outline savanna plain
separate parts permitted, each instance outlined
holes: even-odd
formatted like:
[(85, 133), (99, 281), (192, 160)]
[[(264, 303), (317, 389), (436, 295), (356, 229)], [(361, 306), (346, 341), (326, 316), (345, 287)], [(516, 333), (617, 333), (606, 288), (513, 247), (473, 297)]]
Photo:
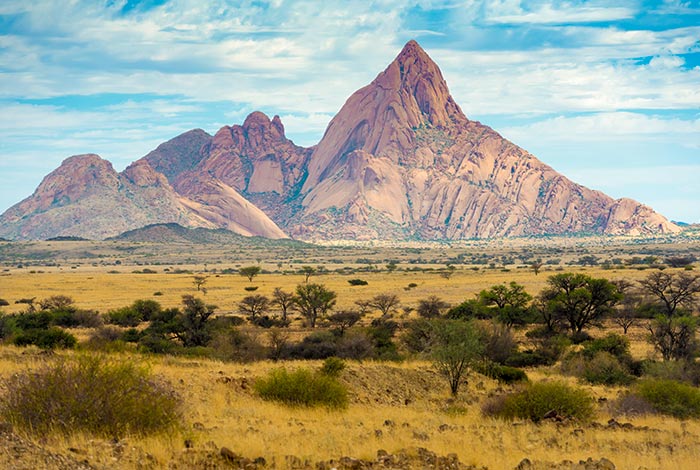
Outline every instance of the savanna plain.
[[(700, 234), (692, 231), (668, 238), (546, 238), (438, 243), (313, 245), (250, 239), (237, 244), (107, 241), (0, 242), (0, 386), (0, 468), (547, 468), (692, 469), (700, 460), (700, 399), (696, 317), (700, 308)], [(135, 390), (147, 393), (133, 403), (119, 400), (112, 414), (109, 394), (90, 394), (103, 386), (125, 400)], [(141, 407), (161, 400), (165, 410), (142, 411)], [(571, 312), (584, 303), (578, 315), (592, 314), (579, 325)], [(81, 407), (83, 401), (100, 401), (97, 412)], [(55, 403), (57, 394), (72, 397), (69, 405)], [(61, 379), (88, 370), (73, 383)], [(305, 393), (321, 384), (319, 396)], [(677, 298), (672, 312), (667, 299)], [(90, 385), (101, 378), (112, 382)]]

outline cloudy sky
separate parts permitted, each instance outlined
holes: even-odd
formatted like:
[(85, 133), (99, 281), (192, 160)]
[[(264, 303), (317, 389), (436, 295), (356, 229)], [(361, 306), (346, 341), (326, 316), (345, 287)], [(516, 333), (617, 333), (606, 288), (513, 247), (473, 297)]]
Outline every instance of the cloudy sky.
[(94, 152), (111, 161), (118, 171), (162, 142), (196, 127), (212, 133), (222, 126), (240, 123), (254, 109), (281, 116), (289, 137), (299, 145), (312, 145), (320, 139), (327, 124), (352, 92), (368, 83), (393, 60), (407, 40), (416, 39), (441, 68), (452, 93), (469, 118), (483, 122), (577, 182), (618, 197), (629, 196), (650, 205), (673, 220), (700, 222), (700, 0), (441, 1), (435, 0), (268, 0), (240, 1), (166, 0), (1, 0), (0, 11), (0, 212), (31, 194), (42, 178), (70, 155)]

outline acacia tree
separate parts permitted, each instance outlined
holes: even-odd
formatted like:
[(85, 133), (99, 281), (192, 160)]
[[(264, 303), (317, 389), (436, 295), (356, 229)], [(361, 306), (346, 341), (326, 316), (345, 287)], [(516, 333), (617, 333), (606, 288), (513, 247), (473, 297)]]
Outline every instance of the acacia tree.
[(697, 320), (693, 317), (687, 316), (669, 317), (665, 315), (659, 315), (652, 321), (648, 327), (650, 333), (649, 340), (657, 351), (661, 354), (664, 361), (673, 360), (686, 360), (692, 358), (697, 349), (697, 343), (695, 338), (697, 327)]
[(495, 306), (497, 311), (497, 318), (509, 328), (516, 324), (524, 323), (528, 305), (533, 297), (524, 290), (524, 286), (520, 285), (513, 281), (507, 286), (504, 284), (493, 285), (490, 289), (481, 291), (479, 295), (480, 301), (485, 305)]
[(652, 299), (652, 306), (660, 313), (648, 324), (649, 340), (665, 361), (669, 360), (689, 359), (695, 353), (696, 347), (695, 337), (697, 328), (697, 321), (691, 315), (696, 300), (700, 291), (700, 275), (692, 275), (688, 273), (668, 273), (659, 271), (652, 273), (640, 282), (641, 288)]
[(253, 321), (257, 316), (265, 314), (269, 309), (270, 302), (269, 298), (263, 295), (257, 294), (244, 297), (238, 304), (238, 308), (240, 313), (247, 316)]
[(289, 311), (291, 310), (294, 304), (294, 293), (284, 291), (278, 287), (274, 289), (272, 296), (271, 304), (279, 307), (281, 311), (282, 315), (282, 321), (286, 322)]
[(446, 310), (450, 308), (450, 304), (444, 301), (436, 296), (432, 295), (425, 299), (420, 300), (417, 308), (417, 312), (421, 317), (428, 318), (436, 318), (441, 316)]
[(211, 338), (207, 326), (208, 319), (214, 312), (217, 306), (211, 305), (206, 305), (202, 300), (190, 295), (183, 295), (182, 300), (183, 308), (182, 312), (177, 314), (172, 332), (178, 339), (180, 339), (185, 347), (199, 346), (203, 346), (207, 344)]
[(336, 302), (336, 293), (319, 284), (309, 283), (297, 285), (296, 294), (294, 298), (295, 307), (307, 321), (311, 328), (315, 328), (317, 319), (325, 314), (333, 308)]
[(262, 270), (260, 266), (246, 266), (248, 267), (243, 267), (239, 269), (239, 274), (244, 277), (248, 278), (250, 282), (252, 282), (254, 277), (256, 277)]
[(194, 275), (193, 278), (193, 282), (197, 290), (198, 291), (202, 291), (205, 295), (207, 291), (204, 286), (208, 280), (208, 276), (202, 275)]
[(632, 283), (623, 279), (612, 281), (615, 285), (619, 293), (624, 297), (615, 308), (612, 315), (612, 321), (623, 329), (623, 333), (626, 335), (630, 327), (639, 321), (639, 311), (642, 305), (642, 296), (640, 292), (635, 289)]
[(316, 273), (317, 269), (311, 266), (305, 265), (300, 269), (300, 273), (304, 275), (305, 277), (305, 283), (308, 283), (310, 276)]
[(478, 330), (469, 322), (457, 320), (448, 320), (439, 319), (430, 321), (430, 356), (437, 371), (447, 379), (452, 396), (456, 396), (465, 376), (476, 361), (480, 359), (483, 349)]
[(339, 336), (344, 336), (345, 330), (351, 327), (359, 321), (362, 317), (360, 313), (356, 311), (352, 310), (343, 310), (333, 314), (328, 317), (328, 321), (338, 329)]
[(603, 278), (594, 278), (585, 274), (563, 273), (548, 277), (549, 287), (542, 291), (540, 295), (544, 308), (554, 317), (561, 319), (574, 334), (580, 333), (583, 329), (593, 324), (602, 317), (610, 312), (612, 308), (621, 298), (614, 284)]
[(388, 294), (379, 294), (375, 296), (367, 302), (367, 305), (372, 308), (379, 310), (382, 314), (382, 316), (387, 316), (399, 306), (400, 302), (398, 296), (394, 294)]
[(700, 275), (692, 275), (686, 272), (676, 273), (670, 273), (660, 271), (649, 274), (644, 280), (640, 281), (641, 288), (647, 294), (661, 307), (663, 314), (669, 317), (673, 317), (679, 308), (693, 309), (693, 304), (700, 292)]

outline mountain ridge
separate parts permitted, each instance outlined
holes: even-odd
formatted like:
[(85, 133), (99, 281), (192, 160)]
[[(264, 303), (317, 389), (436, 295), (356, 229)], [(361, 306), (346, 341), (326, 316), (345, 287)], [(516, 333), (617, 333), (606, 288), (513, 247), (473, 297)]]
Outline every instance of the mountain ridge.
[(33, 195), (0, 215), (0, 236), (19, 239), (77, 235), (104, 238), (151, 223), (177, 223), (186, 227), (227, 228), (243, 235), (314, 240), (351, 239), (411, 239), (440, 240), (576, 233), (647, 235), (682, 230), (649, 207), (627, 198), (616, 199), (573, 182), (487, 126), (468, 118), (453, 98), (439, 68), (417, 42), (409, 41), (393, 61), (369, 84), (352, 94), (331, 121), (317, 146), (299, 147), (286, 137), (281, 118), (255, 111), (241, 125), (223, 126), (213, 136), (196, 128), (165, 142), (118, 174), (108, 162), (93, 154), (71, 157), (44, 179)]

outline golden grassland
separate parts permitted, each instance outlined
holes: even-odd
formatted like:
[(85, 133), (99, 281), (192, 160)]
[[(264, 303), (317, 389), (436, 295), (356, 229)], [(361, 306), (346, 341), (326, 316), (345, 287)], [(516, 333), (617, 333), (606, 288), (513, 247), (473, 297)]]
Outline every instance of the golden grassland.
[[(154, 373), (168, 380), (184, 398), (184, 427), (169, 434), (144, 438), (128, 437), (118, 454), (110, 441), (85, 435), (70, 436), (51, 435), (40, 438), (41, 444), (62, 454), (77, 455), (99, 468), (166, 468), (174, 462), (187, 469), (188, 453), (225, 446), (249, 458), (260, 456), (284, 469), (287, 455), (314, 462), (347, 456), (372, 459), (380, 448), (392, 453), (404, 448), (424, 447), (441, 455), (456, 453), (461, 462), (496, 469), (514, 468), (522, 458), (554, 462), (605, 457), (613, 461), (618, 469), (693, 469), (700, 463), (700, 423), (656, 416), (616, 417), (635, 426), (631, 429), (554, 424), (510, 423), (481, 416), (483, 402), (500, 387), (495, 381), (473, 374), (457, 399), (451, 399), (446, 382), (425, 362), (350, 362), (340, 378), (350, 389), (351, 403), (347, 410), (297, 409), (263, 401), (252, 392), (252, 383), (275, 367), (320, 367), (317, 361), (275, 363), (266, 361), (242, 364), (203, 359), (123, 353), (124, 360), (146, 362)], [(195, 294), (218, 306), (217, 314), (234, 313), (248, 286), (257, 286), (256, 294), (270, 295), (276, 286), (291, 292), (305, 277), (295, 273), (303, 263), (291, 262), (300, 253), (266, 256), (264, 251), (239, 253), (231, 248), (212, 250), (199, 258), (182, 246), (157, 250), (147, 244), (136, 247), (140, 257), (117, 256), (98, 243), (75, 242), (68, 251), (39, 257), (0, 257), (0, 298), (10, 301), (4, 312), (21, 312), (27, 305), (13, 303), (21, 298), (45, 298), (56, 294), (72, 296), (78, 307), (103, 313), (141, 299), (155, 299), (165, 307), (179, 307), (183, 294)], [(417, 254), (400, 247), (363, 247), (357, 251), (333, 247), (326, 251), (304, 253), (303, 264), (325, 267), (329, 271), (311, 277), (310, 282), (322, 283), (339, 295), (336, 309), (354, 308), (356, 302), (384, 292), (398, 295), (404, 307), (416, 307), (418, 301), (433, 294), (454, 305), (497, 283), (516, 281), (534, 296), (545, 287), (548, 275), (561, 271), (573, 271), (610, 279), (640, 280), (650, 271), (562, 265), (585, 253), (597, 253), (604, 257), (648, 255), (648, 248), (591, 245), (584, 250), (574, 242), (565, 242), (566, 254), (556, 250), (548, 255), (563, 258), (561, 265), (545, 266), (538, 276), (525, 264), (459, 265), (449, 280), (438, 274), (446, 259), (469, 250), (484, 249), (494, 258), (512, 253), (512, 246), (490, 245), (431, 247)], [(0, 351), (0, 377), (39, 367), (54, 358), (35, 349), (1, 346)], [(600, 399), (595, 421), (603, 424), (613, 417), (608, 404), (622, 392), (621, 388), (580, 385)], [(634, 358), (644, 358), (653, 353), (645, 339), (645, 331), (638, 326), (629, 333)], [(237, 274), (220, 274), (221, 270), (259, 263), (268, 273), (259, 275), (251, 282)], [(576, 379), (561, 376), (557, 366), (526, 371), (532, 381)], [(698, 244), (662, 246), (661, 253), (698, 253)], [(383, 268), (386, 259), (397, 259), (397, 271), (357, 272), (371, 264)], [(206, 295), (198, 293), (193, 282), (193, 274), (207, 274)], [(356, 277), (368, 281), (368, 286), (350, 286), (347, 281)], [(596, 336), (611, 328), (620, 329), (608, 323), (605, 330), (592, 330)], [(52, 247), (39, 243), (32, 249), (47, 250)], [(348, 274), (334, 271), (341, 267), (350, 267)], [(193, 449), (185, 450), (185, 440), (193, 442)], [(80, 353), (60, 351), (60, 357)], [(426, 258), (420, 263), (409, 262), (416, 257)], [(156, 273), (139, 274), (145, 267)], [(72, 330), (84, 338), (86, 331)]]
[[(514, 468), (522, 458), (554, 462), (605, 457), (613, 461), (618, 469), (694, 469), (700, 455), (700, 422), (686, 422), (653, 416), (616, 419), (634, 424), (634, 429), (595, 428), (588, 424), (558, 425), (553, 423), (535, 424), (527, 422), (512, 423), (483, 417), (479, 407), (498, 385), (482, 376), (473, 375), (457, 400), (452, 399), (443, 380), (425, 362), (383, 363), (369, 362), (359, 363), (351, 362), (340, 378), (351, 391), (351, 404), (347, 410), (297, 409), (262, 401), (253, 394), (249, 384), (280, 364), (268, 362), (241, 364), (167, 357), (148, 357), (125, 355), (126, 360), (147, 360), (152, 371), (170, 381), (185, 400), (185, 424), (182, 429), (169, 434), (146, 438), (126, 437), (120, 454), (115, 454), (109, 441), (86, 436), (45, 436), (43, 444), (56, 452), (75, 453), (101, 468), (163, 468), (173, 461), (188, 461), (184, 441), (192, 441), (193, 450), (227, 447), (247, 457), (264, 456), (271, 467), (284, 468), (289, 455), (314, 462), (345, 456), (372, 459), (380, 448), (389, 452), (416, 447), (424, 447), (440, 455), (456, 453), (462, 463), (498, 469)], [(4, 376), (16, 371), (40, 366), (47, 358), (35, 351), (5, 347), (0, 350), (0, 374)], [(621, 390), (617, 388), (585, 386), (597, 398), (614, 399)], [(554, 368), (529, 372), (533, 381), (561, 379)], [(598, 407), (596, 422), (605, 423), (612, 417), (605, 403)], [(320, 367), (319, 362), (286, 362), (283, 367)]]
[[(39, 300), (54, 295), (68, 295), (74, 299), (77, 307), (102, 312), (131, 304), (135, 300), (152, 298), (167, 308), (179, 306), (183, 294), (201, 295), (207, 302), (216, 305), (221, 313), (235, 312), (240, 299), (252, 293), (243, 289), (250, 286), (259, 287), (254, 293), (270, 296), (276, 287), (292, 292), (298, 284), (304, 282), (304, 275), (274, 273), (257, 275), (252, 282), (237, 274), (220, 274), (204, 272), (204, 266), (187, 266), (178, 268), (190, 271), (194, 274), (170, 274), (157, 267), (151, 267), (155, 274), (139, 274), (132, 272), (141, 270), (133, 266), (123, 268), (115, 273), (115, 268), (91, 267), (62, 271), (56, 268), (30, 269), (13, 269), (0, 275), (0, 297), (11, 303), (4, 310), (9, 313), (23, 310), (27, 305), (15, 304), (16, 300), (35, 297)], [(400, 269), (394, 272), (356, 272), (349, 274), (325, 273), (313, 275), (308, 281), (323, 284), (337, 293), (337, 309), (352, 309), (356, 300), (366, 300), (380, 293), (396, 294), (404, 306), (415, 307), (419, 300), (435, 295), (452, 304), (460, 303), (492, 285), (514, 281), (524, 286), (534, 296), (545, 287), (548, 276), (557, 271), (544, 269), (537, 276), (529, 268), (499, 269), (481, 269), (477, 272), (467, 268), (457, 269), (450, 279), (443, 278), (438, 271), (405, 271)], [(583, 272), (592, 276), (619, 279), (637, 280), (647, 276), (649, 272), (631, 269), (609, 270), (598, 268), (567, 267), (567, 271)], [(208, 276), (205, 286), (208, 293), (198, 292), (193, 281), (195, 274)], [(367, 286), (351, 286), (347, 280), (359, 278), (368, 282)], [(407, 289), (410, 283), (415, 283), (418, 287)]]

